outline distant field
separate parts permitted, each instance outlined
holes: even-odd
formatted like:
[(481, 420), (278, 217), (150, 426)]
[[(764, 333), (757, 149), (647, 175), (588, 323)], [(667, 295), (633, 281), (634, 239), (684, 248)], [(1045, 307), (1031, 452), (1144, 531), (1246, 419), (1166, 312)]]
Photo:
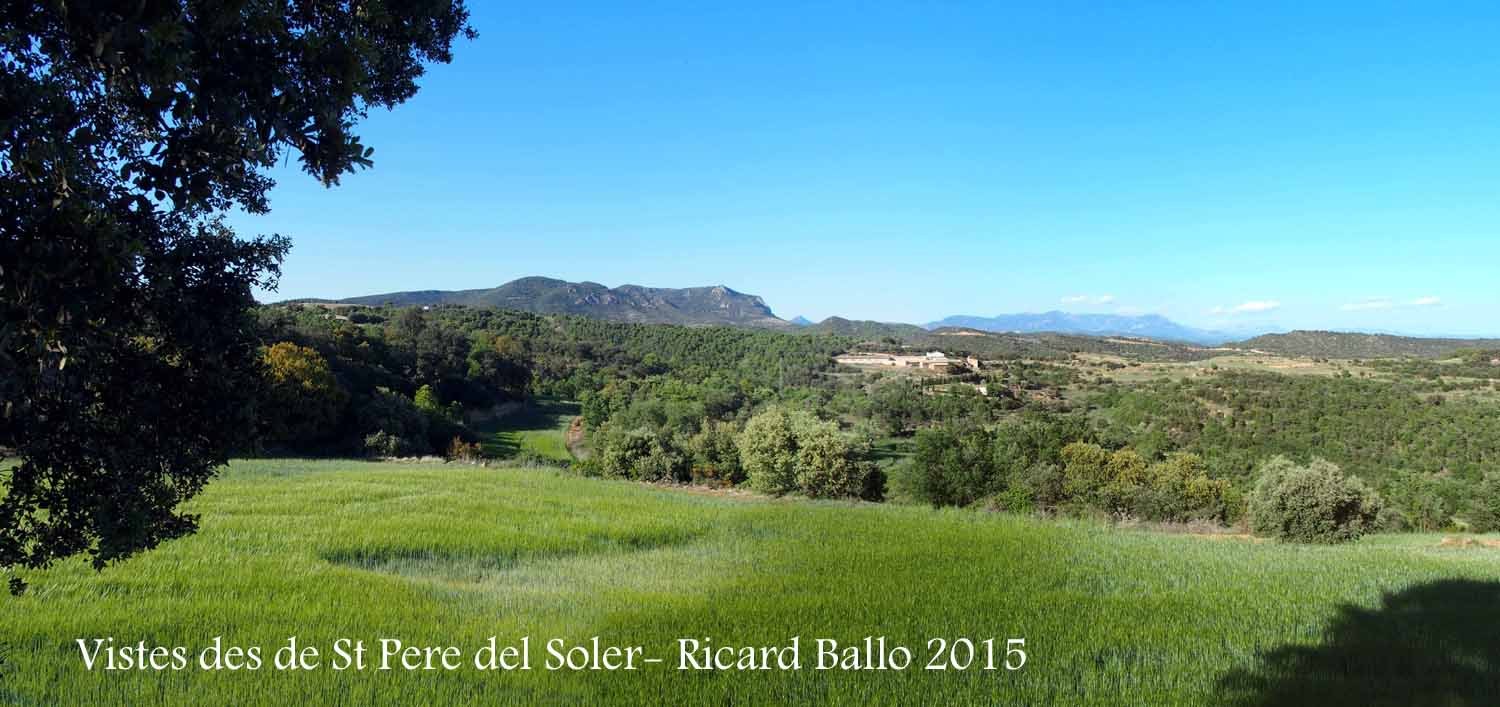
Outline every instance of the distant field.
[[(1174, 379), (1211, 374), (1219, 370), (1261, 371), (1297, 375), (1333, 376), (1347, 370), (1351, 375), (1374, 374), (1368, 368), (1345, 361), (1235, 353), (1228, 353), (1198, 361), (1186, 362), (1138, 362), (1134, 365), (1126, 365), (1130, 362), (1122, 357), (1092, 354), (1078, 354), (1078, 362), (1073, 366), (1091, 373), (1101, 374), (1121, 383), (1134, 383), (1166, 378)], [(1101, 368), (1101, 364), (1122, 364), (1121, 368)]]
[[(1491, 636), (1500, 614), (1500, 548), (1440, 546), (1441, 536), (1376, 537), (1347, 547), (1306, 547), (1109, 529), (1100, 525), (910, 507), (717, 496), (537, 471), (335, 461), (264, 460), (234, 463), (191, 507), (203, 517), (202, 532), (96, 574), (79, 561), (29, 576), (33, 589), (23, 598), (0, 598), (0, 639), (8, 646), (0, 703), (91, 704), (460, 704), (522, 701), (641, 704), (777, 703), (800, 699), (835, 703), (1222, 704), (1480, 704), (1500, 691), (1500, 646)], [(668, 662), (634, 672), (273, 672), (85, 672), (71, 638), (100, 636), (200, 648), (214, 636), (272, 651), (289, 636), (322, 647), (341, 637), (474, 647), (492, 634), (507, 642), (525, 635), (582, 642), (597, 634), (609, 642), (640, 645)], [(911, 647), (924, 665), (928, 638), (1025, 638), (1029, 660), (1020, 671), (823, 672), (811, 669), (813, 637), (854, 643), (869, 634)], [(803, 671), (701, 673), (676, 670), (675, 638), (710, 638), (719, 646), (782, 643), (803, 637)]]
[(579, 405), (575, 402), (546, 399), (539, 399), (527, 403), (526, 407), (508, 416), (477, 426), (477, 430), (481, 435), (481, 448), (487, 456), (508, 460), (524, 452), (555, 461), (571, 461), (573, 457), (566, 444), (566, 433), (572, 419), (580, 413)]

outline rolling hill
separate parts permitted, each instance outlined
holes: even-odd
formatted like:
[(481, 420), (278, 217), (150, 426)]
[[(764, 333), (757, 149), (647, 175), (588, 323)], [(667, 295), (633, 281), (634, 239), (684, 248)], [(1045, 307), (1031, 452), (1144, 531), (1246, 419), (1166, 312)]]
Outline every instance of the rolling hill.
[(1462, 348), (1500, 349), (1500, 339), (1420, 338), (1381, 334), (1298, 330), (1282, 334), (1266, 334), (1234, 344), (1236, 348), (1253, 349), (1283, 355), (1335, 358), (1393, 358), (1404, 357), (1437, 358), (1447, 356)]
[(996, 333), (968, 327), (948, 326), (930, 329), (908, 324), (867, 321), (830, 317), (821, 322), (797, 329), (799, 333), (841, 336), (859, 340), (863, 349), (888, 350), (894, 347), (922, 350), (939, 350), (953, 354), (976, 354), (982, 357), (1021, 357), (1045, 359), (1065, 358), (1074, 353), (1114, 354), (1142, 360), (1199, 360), (1213, 355), (1213, 350), (1190, 344), (1156, 341), (1138, 337), (1063, 334), (1052, 332), (1030, 333)]

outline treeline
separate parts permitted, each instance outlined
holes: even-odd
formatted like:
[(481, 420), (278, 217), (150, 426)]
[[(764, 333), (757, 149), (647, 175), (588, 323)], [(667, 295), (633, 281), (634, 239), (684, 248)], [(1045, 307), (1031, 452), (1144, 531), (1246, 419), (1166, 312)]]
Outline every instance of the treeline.
[(337, 318), (322, 307), (263, 307), (258, 312), (265, 385), (257, 412), (261, 453), (398, 456), (444, 453), (458, 445), (472, 444), (476, 436), (464, 425), (467, 413), (526, 398), (534, 384), (530, 357), (523, 342), (502, 331), (457, 328), (418, 309), (401, 310), (388, 317), (358, 313), (358, 318)]
[(1500, 418), (1493, 403), (1426, 394), (1411, 383), (1354, 378), (1280, 375), (1268, 373), (1223, 372), (1215, 376), (1110, 389), (1090, 400), (1105, 442), (1138, 448), (1149, 454), (1187, 450), (1204, 456), (1220, 476), (1246, 481), (1257, 463), (1272, 456), (1322, 457), (1381, 488), (1400, 483), (1406, 476), (1440, 474), (1473, 482), (1500, 464)]
[[(967, 421), (945, 422), (916, 433), (913, 458), (893, 475), (896, 492), (935, 505), (976, 505), (1007, 510), (1104, 515), (1170, 522), (1199, 520), (1268, 527), (1277, 523), (1255, 519), (1253, 497), (1281, 465), (1297, 465), (1298, 473), (1286, 475), (1330, 498), (1345, 498), (1344, 508), (1372, 509), (1349, 516), (1365, 528), (1434, 530), (1449, 528), (1500, 530), (1500, 417), (1493, 401), (1433, 395), (1419, 379), (1386, 380), (1224, 371), (1211, 376), (1131, 385), (1103, 385), (1085, 396), (1086, 403), (1068, 414), (1013, 417), (991, 425)], [(1488, 352), (1468, 354), (1466, 365), (1490, 366)]]
[(1444, 392), (1459, 390), (1495, 389), (1500, 387), (1500, 350), (1465, 348), (1453, 352), (1448, 360), (1438, 361), (1423, 359), (1394, 359), (1369, 361), (1365, 365), (1380, 371), (1428, 382), (1429, 389)]
[[(963, 421), (987, 425), (1028, 404), (1008, 396), (983, 396), (967, 384), (940, 391), (922, 385), (918, 380), (867, 373), (834, 373), (829, 356), (818, 370), (786, 368), (786, 378), (801, 384), (763, 385), (717, 372), (687, 379), (672, 371), (639, 378), (619, 377), (579, 396), (593, 454), (583, 469), (593, 473), (645, 480), (707, 483), (729, 485), (748, 481), (762, 490), (795, 491), (821, 497), (834, 487), (868, 499), (883, 498), (885, 475), (874, 463), (873, 447), (878, 439), (908, 436), (920, 428)], [(798, 471), (782, 473), (778, 479), (828, 477), (841, 479), (837, 484), (764, 484), (756, 481), (753, 465), (744, 460), (773, 447), (783, 460), (797, 459)]]
[[(266, 384), (259, 409), (261, 452), (275, 453), (404, 455), (445, 453), (456, 441), (469, 444), (475, 439), (465, 422), (487, 416), (497, 406), (539, 395), (601, 401), (600, 392), (616, 385), (638, 398), (635, 386), (645, 386), (635, 419), (691, 433), (706, 419), (725, 416), (748, 402), (758, 406), (828, 387), (822, 377), (833, 365), (831, 357), (851, 343), (837, 337), (813, 337), (742, 328), (625, 324), (564, 315), (537, 315), (516, 311), (455, 306), (428, 308), (328, 308), (315, 305), (264, 306), (257, 311)], [(590, 419), (600, 422), (597, 407)]]
[(1228, 524), (1243, 512), (1243, 496), (1225, 479), (1211, 477), (1201, 457), (1190, 453), (1173, 453), (1154, 459), (1130, 448), (1107, 449), (1094, 441), (1098, 437), (1081, 415), (1025, 414), (992, 426), (964, 423), (927, 428), (916, 434), (913, 457), (898, 467), (892, 483), (899, 494), (937, 506), (982, 506), (995, 510), (1083, 515), (1095, 513), (1163, 522), (1209, 521)]

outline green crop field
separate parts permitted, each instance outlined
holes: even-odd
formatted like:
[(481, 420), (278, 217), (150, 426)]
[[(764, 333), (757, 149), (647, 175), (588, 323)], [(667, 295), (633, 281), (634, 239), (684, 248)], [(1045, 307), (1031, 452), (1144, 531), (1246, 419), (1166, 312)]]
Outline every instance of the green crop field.
[[(1440, 546), (1440, 535), (1376, 536), (1346, 547), (1310, 547), (1121, 530), (1084, 522), (1047, 521), (966, 511), (704, 494), (541, 471), (332, 461), (267, 460), (235, 463), (191, 505), (202, 517), (201, 532), (97, 573), (79, 561), (31, 575), (26, 596), (0, 598), (1, 704), (116, 704), (499, 703), (524, 700), (629, 703), (782, 703), (795, 699), (839, 703), (1220, 704), (1475, 704), (1500, 694), (1500, 648), (1491, 636), (1500, 608), (1500, 549)], [(270, 654), (291, 636), (324, 652), (339, 638), (461, 648), (466, 658), (491, 635), (504, 643), (533, 637), (532, 671), (386, 671), (273, 671)], [(226, 645), (265, 647), (258, 671), (85, 671), (74, 638), (113, 637), (120, 643), (187, 647), (194, 655), (218, 635)], [(694, 638), (734, 646), (784, 644), (795, 635), (802, 639), (801, 671), (677, 671), (676, 638)], [(615, 645), (638, 645), (666, 662), (631, 671), (546, 671), (541, 643), (554, 638), (580, 644), (595, 636)], [(925, 670), (928, 639), (1025, 639), (1028, 658), (1020, 670)], [(815, 671), (815, 637), (852, 644), (875, 635), (911, 648), (915, 660), (905, 671)]]

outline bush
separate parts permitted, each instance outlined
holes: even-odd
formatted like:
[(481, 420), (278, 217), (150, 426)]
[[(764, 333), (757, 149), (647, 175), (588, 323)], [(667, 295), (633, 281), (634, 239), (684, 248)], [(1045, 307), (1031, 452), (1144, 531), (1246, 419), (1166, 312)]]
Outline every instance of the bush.
[(737, 438), (737, 444), (743, 468), (750, 486), (765, 493), (779, 495), (797, 490), (797, 427), (816, 421), (809, 413), (773, 408), (750, 420)]
[(1382, 532), (1403, 532), (1411, 529), (1411, 522), (1407, 515), (1399, 509), (1391, 506), (1384, 506), (1376, 516), (1376, 527)]
[(741, 464), (752, 487), (763, 492), (777, 495), (798, 491), (814, 498), (856, 496), (863, 492), (866, 478), (874, 469), (868, 461), (868, 446), (841, 432), (836, 423), (821, 421), (807, 412), (775, 407), (751, 419), (737, 438)]
[(870, 464), (861, 482), (861, 487), (858, 495), (860, 499), (871, 502), (881, 502), (885, 501), (888, 478), (886, 473), (875, 465)]
[(855, 496), (860, 494), (866, 476), (874, 466), (860, 458), (866, 455), (856, 453), (851, 438), (839, 431), (834, 422), (820, 422), (799, 429), (796, 471), (797, 489), (811, 498), (831, 498)]
[[(359, 407), (359, 422), (361, 432), (365, 433), (365, 447), (367, 451), (378, 456), (406, 456), (426, 453), (431, 448), (427, 436), (429, 418), (401, 393), (379, 386)], [(376, 448), (385, 450), (394, 449), (400, 452), (376, 452)], [(374, 441), (378, 444), (372, 447), (372, 439), (378, 435), (384, 435)]]
[(382, 430), (366, 436), (363, 443), (365, 452), (372, 457), (393, 457), (414, 456), (422, 452), (406, 439), (398, 435), (388, 433)]
[(731, 485), (743, 482), (745, 477), (736, 440), (736, 430), (732, 424), (711, 421), (702, 427), (699, 432), (688, 439), (686, 447), (691, 460), (690, 476), (693, 482), (722, 485)]
[(669, 439), (645, 426), (622, 430), (606, 422), (595, 438), (595, 454), (591, 459), (603, 475), (647, 481), (685, 481), (689, 479), (690, 466), (687, 458)]
[(1305, 543), (1335, 543), (1353, 540), (1376, 527), (1376, 519), (1383, 505), (1378, 495), (1357, 478), (1344, 475), (1336, 465), (1323, 460), (1316, 460), (1305, 466), (1299, 466), (1285, 457), (1277, 456), (1263, 464), (1258, 471), (1258, 480), (1250, 500), (1249, 511), (1252, 530), (1258, 535)]
[(1107, 491), (1114, 479), (1114, 467), (1121, 465), (1112, 463), (1113, 455), (1098, 444), (1075, 442), (1065, 446), (1061, 451), (1063, 462), (1063, 492), (1072, 501), (1090, 507), (1113, 511), (1112, 505), (1107, 498)]
[(448, 459), (452, 460), (472, 463), (481, 460), (483, 457), (479, 443), (467, 442), (460, 436), (454, 436), (450, 442), (446, 455)]
[(992, 435), (982, 427), (974, 426), (960, 428), (943, 426), (921, 430), (917, 433), (911, 463), (901, 466), (902, 486), (914, 499), (935, 506), (967, 506), (1001, 489), (1004, 481), (996, 469)]
[(1147, 482), (1131, 502), (1131, 513), (1141, 519), (1162, 522), (1212, 521), (1221, 523), (1229, 520), (1232, 514), (1231, 487), (1227, 480), (1209, 478), (1206, 474), (1201, 458), (1190, 453), (1173, 453), (1164, 460), (1151, 465), (1145, 474)]
[(1032, 500), (1034, 510), (1052, 511), (1065, 502), (1066, 496), (1063, 489), (1065, 480), (1062, 466), (1054, 463), (1040, 462), (1029, 466), (1015, 477), (1015, 486), (1023, 490), (1026, 497)]
[(1021, 485), (1015, 485), (984, 500), (984, 509), (991, 511), (1001, 511), (1022, 514), (1032, 514), (1036, 509), (1035, 503), (1028, 489)]

